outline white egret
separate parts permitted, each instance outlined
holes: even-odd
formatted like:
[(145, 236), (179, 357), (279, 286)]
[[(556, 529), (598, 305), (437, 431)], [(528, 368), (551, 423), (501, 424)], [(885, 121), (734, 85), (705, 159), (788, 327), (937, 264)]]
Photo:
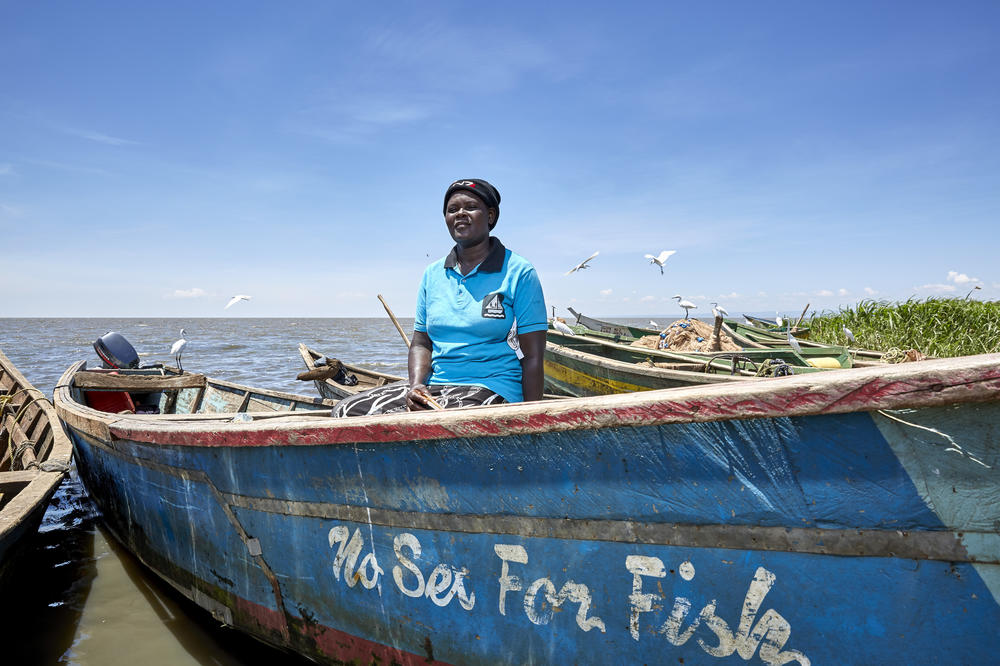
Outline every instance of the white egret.
[(185, 330), (183, 327), (180, 331), (180, 339), (174, 342), (170, 349), (170, 354), (174, 356), (180, 370), (184, 372), (181, 364), (181, 359), (182, 353), (189, 342), (185, 339)]
[(718, 318), (726, 316), (729, 314), (726, 309), (721, 306), (716, 302), (712, 302), (713, 307), (712, 309), (713, 317)]
[(855, 337), (852, 331), (845, 325), (843, 327), (843, 331), (846, 337), (850, 343), (855, 343)]
[(579, 270), (589, 268), (588, 263), (598, 255), (600, 251), (595, 251), (591, 256), (581, 262), (566, 273), (564, 275), (568, 275)]
[(659, 329), (659, 327), (658, 323), (653, 320), (650, 320), (648, 324), (649, 327), (653, 329)]
[(792, 332), (788, 331), (787, 336), (788, 343), (796, 353), (801, 356), (802, 349), (799, 343), (791, 333)]
[(241, 301), (249, 301), (251, 298), (251, 296), (243, 294), (239, 294), (232, 297), (230, 301), (225, 305), (224, 309), (228, 309), (235, 304)]
[(690, 301), (686, 300), (685, 301), (681, 295), (676, 295), (672, 298), (678, 300), (679, 306), (685, 310), (685, 319), (690, 319), (689, 311), (698, 307), (698, 306)]
[(559, 332), (570, 336), (574, 336), (575, 334), (571, 328), (562, 320), (556, 317), (553, 321), (553, 327)]
[(649, 263), (658, 265), (662, 275), (664, 272), (663, 268), (665, 263), (676, 251), (674, 250), (664, 250), (657, 256), (646, 254), (643, 256), (651, 261)]
[(776, 326), (780, 328), (784, 325), (784, 321), (780, 314), (779, 315), (776, 311), (776, 319), (775, 317)]

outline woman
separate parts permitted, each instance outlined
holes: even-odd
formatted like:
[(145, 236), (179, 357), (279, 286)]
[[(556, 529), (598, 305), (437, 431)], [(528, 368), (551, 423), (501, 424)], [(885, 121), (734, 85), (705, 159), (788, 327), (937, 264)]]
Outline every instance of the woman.
[(539, 400), (543, 392), (543, 361), (547, 323), (543, 293), (535, 271), (531, 264), (490, 235), (499, 217), (500, 194), (494, 186), (482, 179), (457, 180), (446, 189), (443, 211), (446, 225), (455, 245), (449, 254), (426, 268), (418, 293), (414, 332), (408, 358), (408, 385), (375, 388), (339, 402), (334, 415), (357, 415), (445, 407)]

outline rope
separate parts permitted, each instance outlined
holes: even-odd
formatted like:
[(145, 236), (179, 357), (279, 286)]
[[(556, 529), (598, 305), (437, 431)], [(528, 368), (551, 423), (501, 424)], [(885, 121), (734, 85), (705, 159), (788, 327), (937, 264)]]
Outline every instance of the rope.
[(756, 377), (777, 377), (794, 375), (794, 371), (791, 365), (781, 359), (773, 359), (766, 359), (760, 366), (757, 371)]
[(880, 358), (881, 362), (893, 364), (905, 362), (906, 358), (906, 354), (901, 348), (893, 347), (886, 351)]
[[(30, 440), (26, 440), (16, 448), (12, 460), (12, 467), (15, 462), (19, 462), (26, 451), (30, 449), (34, 455), (37, 453), (36, 442)], [(23, 469), (27, 469), (33, 466), (37, 467), (37, 462), (33, 462), (26, 466), (21, 465)]]
[[(9, 405), (17, 395), (33, 391), (39, 394), (39, 397), (34, 398), (25, 402), (13, 417), (14, 423), (19, 423), (21, 419), (25, 414), (27, 409), (30, 405), (40, 401), (48, 402), (48, 400), (42, 392), (32, 387), (26, 387), (18, 390), (13, 393), (0, 396), (0, 419), (2, 419), (3, 413), (7, 410)], [(13, 449), (13, 433), (10, 429), (7, 434), (7, 445), (4, 447), (7, 451)], [(21, 454), (14, 451), (11, 461), (12, 466)], [(34, 446), (32, 443), (32, 449), (35, 453)], [(28, 439), (25, 443), (31, 442)]]

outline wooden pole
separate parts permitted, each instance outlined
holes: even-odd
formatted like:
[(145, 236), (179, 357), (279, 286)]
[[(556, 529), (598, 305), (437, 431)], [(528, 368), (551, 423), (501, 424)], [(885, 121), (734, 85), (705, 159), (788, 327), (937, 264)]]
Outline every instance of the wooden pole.
[(796, 323), (793, 328), (793, 329), (797, 330), (803, 318), (810, 306), (810, 303), (807, 303)]
[(715, 317), (712, 339), (712, 351), (721, 351), (721, 331), (723, 323), (723, 319), (721, 315)]
[(410, 346), (410, 341), (400, 325), (398, 321), (384, 299), (381, 294), (376, 295), (385, 309), (389, 317), (409, 349)]

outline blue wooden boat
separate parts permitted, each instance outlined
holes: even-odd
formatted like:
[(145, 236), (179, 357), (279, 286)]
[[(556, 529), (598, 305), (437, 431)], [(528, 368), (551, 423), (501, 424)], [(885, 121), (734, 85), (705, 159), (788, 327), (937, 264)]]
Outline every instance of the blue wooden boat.
[[(69, 470), (72, 444), (60, 425), (54, 409), (48, 399), (21, 374), (6, 355), (0, 352), (0, 583), (13, 577), (18, 558), (27, 551), (26, 544), (38, 528), (50, 499)], [(5, 606), (8, 612), (15, 612), (14, 604)]]
[[(192, 375), (164, 377), (125, 371), (114, 377), (74, 364), (61, 379), (53, 401), (71, 432), (80, 472), (114, 535), (152, 570), (224, 623), (318, 661), (387, 664), (664, 663), (865, 664), (992, 663), (1000, 649), (1000, 436), (1000, 354), (784, 377), (781, 381), (725, 384), (491, 407), (342, 419), (329, 418), (323, 401), (249, 389)], [(86, 406), (96, 392), (122, 393), (161, 414), (111, 414)]]

